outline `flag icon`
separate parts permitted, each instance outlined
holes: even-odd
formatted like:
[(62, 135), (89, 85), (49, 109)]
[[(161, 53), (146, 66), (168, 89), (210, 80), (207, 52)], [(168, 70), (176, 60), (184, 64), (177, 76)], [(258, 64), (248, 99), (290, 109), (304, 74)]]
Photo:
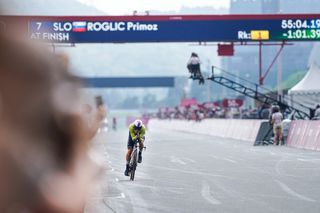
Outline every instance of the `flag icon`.
[(72, 31), (75, 32), (86, 32), (87, 30), (87, 23), (82, 21), (83, 22), (74, 22), (72, 23), (73, 27)]

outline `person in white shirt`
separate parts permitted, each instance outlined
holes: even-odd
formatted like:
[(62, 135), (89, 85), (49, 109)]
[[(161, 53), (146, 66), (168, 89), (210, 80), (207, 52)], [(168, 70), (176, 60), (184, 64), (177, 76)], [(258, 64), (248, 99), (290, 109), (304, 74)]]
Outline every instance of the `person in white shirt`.
[(192, 76), (195, 77), (197, 71), (200, 70), (200, 64), (201, 62), (197, 54), (193, 52), (191, 55), (191, 56), (187, 63), (187, 67)]
[(291, 120), (289, 118), (285, 118), (282, 122), (283, 136), (283, 144), (286, 144), (287, 138), (288, 136), (291, 123)]
[(279, 142), (282, 146), (283, 144), (283, 130), (282, 125), (283, 115), (281, 114), (279, 106), (275, 106), (274, 109), (274, 113), (272, 115), (272, 120), (271, 122), (273, 126), (274, 136), (274, 143), (275, 145), (279, 145)]

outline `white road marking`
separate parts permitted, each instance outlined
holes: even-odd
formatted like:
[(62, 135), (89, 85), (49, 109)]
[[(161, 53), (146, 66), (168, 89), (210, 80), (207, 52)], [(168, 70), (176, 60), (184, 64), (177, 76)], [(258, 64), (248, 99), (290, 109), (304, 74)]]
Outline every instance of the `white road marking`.
[(290, 195), (291, 195), (301, 200), (312, 202), (316, 202), (315, 200), (300, 194), (296, 192), (288, 186), (280, 181), (278, 180), (274, 180), (281, 188), (283, 190)]
[(235, 163), (236, 165), (237, 162), (231, 159), (222, 157), (212, 156), (211, 157), (216, 159), (223, 160), (233, 163)]
[(121, 193), (121, 198), (125, 198), (126, 197), (124, 193)]
[(172, 163), (176, 163), (184, 165), (186, 165), (186, 163), (180, 159), (174, 156), (172, 156), (171, 155), (170, 160)]
[(197, 162), (192, 159), (188, 158), (183, 158), (183, 159), (192, 163), (193, 163)]
[(201, 172), (196, 172), (187, 170), (179, 169), (170, 168), (166, 167), (158, 166), (145, 165), (145, 167), (150, 167), (154, 168), (161, 169), (169, 171), (173, 171), (183, 173), (195, 175), (202, 175), (212, 177), (219, 177), (227, 179), (234, 180), (235, 178), (228, 175), (222, 175), (209, 173)]
[(210, 185), (209, 187), (208, 183), (204, 182), (203, 181), (202, 186), (201, 194), (204, 199), (210, 203), (214, 205), (220, 205), (221, 203), (221, 202), (213, 197), (211, 192), (210, 189)]
[(306, 162), (313, 162), (320, 161), (320, 159), (307, 159), (299, 158), (296, 160)]

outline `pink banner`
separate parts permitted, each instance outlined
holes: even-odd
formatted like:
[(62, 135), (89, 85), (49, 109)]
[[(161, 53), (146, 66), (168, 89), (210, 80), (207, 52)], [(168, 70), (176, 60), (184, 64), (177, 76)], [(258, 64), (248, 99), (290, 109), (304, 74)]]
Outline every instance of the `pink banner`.
[(287, 145), (291, 147), (300, 148), (311, 150), (315, 150), (320, 151), (320, 121), (292, 121), (287, 141)]
[(185, 108), (185, 106), (196, 105), (198, 104), (197, 100), (193, 98), (194, 99), (185, 99), (181, 100), (180, 106), (184, 106)]
[(243, 104), (243, 100), (241, 99), (224, 99), (223, 102), (223, 107), (241, 107)]

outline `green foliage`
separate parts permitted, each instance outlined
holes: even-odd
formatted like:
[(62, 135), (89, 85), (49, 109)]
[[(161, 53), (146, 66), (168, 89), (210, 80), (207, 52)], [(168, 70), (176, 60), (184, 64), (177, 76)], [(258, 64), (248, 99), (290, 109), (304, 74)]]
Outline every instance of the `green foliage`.
[(282, 84), (282, 88), (285, 89), (290, 89), (294, 86), (301, 80), (302, 80), (306, 73), (306, 71), (297, 71), (290, 75), (289, 76), (286, 81), (285, 80)]

